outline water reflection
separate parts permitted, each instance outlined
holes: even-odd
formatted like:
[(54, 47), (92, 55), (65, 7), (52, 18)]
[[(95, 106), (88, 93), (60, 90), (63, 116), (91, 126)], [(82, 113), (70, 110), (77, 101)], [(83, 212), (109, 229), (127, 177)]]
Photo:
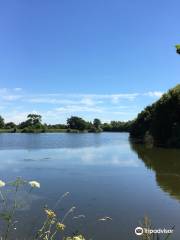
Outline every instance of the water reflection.
[[(119, 237), (124, 240), (134, 239), (134, 229), (139, 221), (144, 215), (148, 215), (158, 227), (172, 226), (171, 224), (179, 226), (179, 220), (180, 213), (179, 202), (170, 197), (162, 191), (156, 186), (160, 185), (162, 189), (177, 197), (180, 192), (179, 188), (177, 188), (179, 180), (180, 164), (178, 164), (179, 155), (179, 151), (173, 150), (147, 149), (140, 145), (136, 145), (130, 146), (128, 139), (128, 134), (104, 133), (100, 134), (69, 134), (15, 135), (0, 135), (0, 178), (7, 182), (13, 180), (18, 176), (20, 176), (27, 180), (36, 180), (41, 183), (41, 188), (34, 190), (29, 196), (26, 191), (18, 195), (23, 206), (23, 213), (18, 211), (17, 216), (19, 220), (17, 227), (18, 231), (13, 235), (19, 240), (24, 239), (28, 239), (41, 223), (44, 219), (43, 206), (47, 205), (52, 208), (61, 195), (66, 192), (70, 192), (70, 196), (60, 204), (57, 214), (61, 216), (65, 214), (66, 210), (73, 206), (77, 207), (76, 215), (84, 215), (87, 217), (80, 223), (71, 217), (68, 219), (67, 226), (71, 226), (72, 231), (79, 230), (87, 236), (87, 239), (101, 239), (105, 240), (114, 239), (119, 239)], [(111, 216), (113, 221), (108, 222), (108, 225), (95, 221), (105, 216)], [(177, 239), (180, 235), (180, 231), (177, 228), (173, 239)], [(154, 177), (154, 172), (156, 173), (158, 184), (156, 184)], [(154, 170), (149, 172), (147, 168)]]
[(42, 169), (46, 168), (51, 169), (60, 169), (63, 167), (70, 167), (74, 166), (78, 167), (89, 166), (108, 166), (131, 167), (138, 167), (140, 163), (135, 154), (132, 154), (128, 141), (126, 144), (116, 145), (111, 145), (96, 147), (72, 148), (49, 149), (31, 150), (32, 151), (24, 150), (1, 150), (0, 153), (1, 164), (0, 165), (0, 170), (8, 170), (10, 166), (13, 170), (17, 169), (21, 170), (24, 168), (38, 168)]
[(120, 136), (118, 133), (103, 133), (99, 134), (93, 133), (90, 134), (86, 133), (79, 134), (63, 133), (51, 133), (31, 134), (11, 133), (11, 136), (7, 133), (1, 133), (0, 138), (0, 149), (4, 150), (5, 149), (24, 149), (28, 150), (37, 149), (45, 149), (68, 148), (75, 148), (92, 147), (96, 146), (96, 147), (104, 145), (113, 144), (127, 143), (128, 134), (123, 132)]
[(160, 188), (166, 192), (167, 192), (172, 196), (179, 200), (180, 200), (180, 150), (174, 149), (149, 148), (143, 145), (139, 144), (133, 144), (132, 142), (131, 146), (134, 151), (138, 154), (139, 159), (140, 159), (144, 162), (146, 167), (154, 171), (156, 175), (156, 181)]
[[(130, 147), (127, 134), (102, 134), (66, 135), (47, 134), (39, 135), (33, 135), (35, 139), (33, 143), (32, 135), (0, 135), (0, 176), (5, 182), (13, 180), (18, 176), (20, 176), (27, 180), (36, 180), (41, 183), (41, 188), (35, 190), (29, 195), (26, 190), (19, 193), (19, 201), (21, 201), (23, 213), (18, 211), (17, 216), (20, 220), (17, 226), (18, 231), (13, 233), (19, 240), (24, 239), (29, 239), (28, 237), (37, 230), (37, 224), (40, 225), (44, 218), (42, 207), (46, 205), (51, 208), (64, 192), (70, 192), (70, 196), (62, 204), (56, 213), (60, 216), (65, 214), (66, 210), (73, 206), (77, 206), (76, 215), (83, 215), (88, 216), (80, 222), (75, 219), (69, 218), (67, 224), (71, 227), (73, 231), (78, 230), (85, 233), (88, 238), (109, 240), (112, 235), (116, 238), (119, 234), (119, 225), (126, 226), (126, 230), (121, 233), (123, 239), (129, 239), (131, 224), (128, 219), (128, 214), (122, 213), (128, 211), (132, 204), (131, 202), (133, 191), (129, 190), (133, 184), (138, 185), (140, 180), (139, 174), (144, 166)], [(108, 222), (107, 228), (105, 223), (101, 223), (96, 220), (105, 216), (111, 216), (114, 221)], [(134, 175), (138, 175), (136, 180)], [(127, 216), (122, 218), (122, 214)], [(118, 224), (113, 223), (118, 221)]]

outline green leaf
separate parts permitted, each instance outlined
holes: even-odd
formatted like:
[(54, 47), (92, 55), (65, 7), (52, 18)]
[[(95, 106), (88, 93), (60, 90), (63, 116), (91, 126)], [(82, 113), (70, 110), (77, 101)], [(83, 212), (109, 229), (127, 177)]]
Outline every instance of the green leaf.
[(11, 218), (11, 214), (7, 212), (8, 213), (0, 213), (0, 218), (4, 220), (5, 221), (9, 221)]

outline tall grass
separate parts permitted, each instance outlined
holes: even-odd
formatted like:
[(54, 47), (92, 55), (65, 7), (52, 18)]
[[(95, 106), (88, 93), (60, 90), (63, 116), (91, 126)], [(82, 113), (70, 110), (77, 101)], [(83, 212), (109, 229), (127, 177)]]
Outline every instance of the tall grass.
[[(13, 232), (12, 230), (16, 229), (16, 225), (17, 221), (16, 216), (16, 211), (20, 209), (21, 207), (18, 196), (20, 191), (26, 186), (26, 191), (30, 194), (36, 189), (40, 188), (40, 183), (36, 181), (27, 181), (21, 178), (17, 178), (15, 181), (6, 183), (0, 180), (0, 198), (1, 200), (0, 205), (1, 209), (0, 216), (0, 220), (3, 221), (3, 231), (0, 235), (0, 240), (7, 240), (14, 239)], [(46, 206), (44, 209), (44, 220), (41, 226), (30, 239), (35, 240), (85, 240), (84, 236), (80, 234), (76, 234), (71, 236), (66, 236), (65, 232), (64, 230), (69, 227), (66, 224), (66, 220), (70, 215), (74, 213), (75, 207), (71, 207), (60, 219), (56, 211), (56, 210), (63, 200), (65, 198), (69, 195), (69, 192), (65, 192), (51, 209)], [(146, 233), (145, 230), (144, 233), (138, 239), (145, 240), (171, 240), (171, 235), (167, 233), (165, 237), (157, 233), (155, 234)], [(154, 229), (150, 220), (148, 217), (145, 217), (141, 223), (140, 221), (140, 225), (142, 229)], [(107, 216), (99, 219), (97, 220), (101, 222), (107, 221), (111, 221), (113, 219)], [(8, 195), (10, 194), (13, 201), (9, 201)], [(84, 217), (84, 215), (80, 215), (78, 216)], [(115, 238), (112, 235), (112, 240)], [(121, 240), (121, 238), (117, 239)]]
[[(4, 231), (0, 236), (0, 240), (8, 240), (12, 238), (11, 234), (12, 230), (16, 229), (16, 212), (21, 206), (18, 200), (18, 195), (21, 188), (26, 185), (28, 186), (28, 194), (31, 194), (35, 188), (40, 188), (40, 183), (36, 181), (26, 181), (21, 178), (17, 178), (16, 180), (12, 182), (6, 183), (0, 180), (0, 186), (1, 208), (0, 218), (3, 222), (3, 226)], [(45, 219), (40, 228), (31, 238), (33, 240), (53, 240), (58, 239), (60, 240), (59, 235), (62, 234), (62, 240), (85, 240), (85, 238), (81, 235), (68, 236), (64, 236), (63, 231), (68, 227), (65, 223), (67, 217), (75, 211), (75, 207), (71, 207), (60, 220), (58, 217), (56, 211), (57, 207), (61, 202), (69, 193), (64, 193), (55, 205), (54, 209), (50, 209), (47, 207), (44, 208)], [(13, 195), (13, 201), (9, 201), (8, 196), (9, 194)]]

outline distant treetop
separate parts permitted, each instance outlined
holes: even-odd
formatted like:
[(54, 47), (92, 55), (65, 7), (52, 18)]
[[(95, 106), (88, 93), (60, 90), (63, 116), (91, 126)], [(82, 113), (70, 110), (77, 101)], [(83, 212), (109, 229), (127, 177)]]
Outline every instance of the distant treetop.
[(180, 53), (180, 44), (178, 44), (174, 47), (176, 47), (176, 51), (179, 55)]

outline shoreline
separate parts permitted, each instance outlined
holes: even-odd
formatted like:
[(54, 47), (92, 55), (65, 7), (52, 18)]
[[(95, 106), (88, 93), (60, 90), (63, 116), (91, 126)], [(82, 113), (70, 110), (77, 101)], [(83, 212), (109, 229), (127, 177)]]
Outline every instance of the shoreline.
[(41, 129), (33, 129), (29, 131), (24, 131), (24, 129), (0, 129), (0, 134), (3, 133), (35, 133), (33, 134), (40, 133), (101, 133), (105, 132), (114, 133), (112, 132), (117, 133), (124, 133), (122, 132), (130, 133), (127, 131), (99, 131), (83, 130), (84, 131), (73, 129), (45, 129), (47, 130)]

